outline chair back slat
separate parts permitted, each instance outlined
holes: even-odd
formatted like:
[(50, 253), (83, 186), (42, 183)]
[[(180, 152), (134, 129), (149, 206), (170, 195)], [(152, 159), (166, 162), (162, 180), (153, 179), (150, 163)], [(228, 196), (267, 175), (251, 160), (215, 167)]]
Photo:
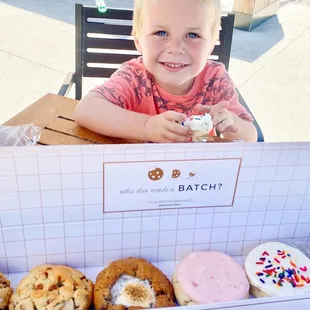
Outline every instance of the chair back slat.
[(108, 68), (90, 67), (85, 67), (84, 69), (84, 73), (86, 77), (101, 78), (108, 78), (114, 73), (116, 69), (114, 68)]
[(128, 39), (112, 38), (98, 38), (88, 37), (84, 39), (83, 52), (86, 53), (88, 48), (106, 49), (115, 50), (126, 50), (135, 51), (136, 49), (133, 39)]
[(92, 33), (97, 33), (109, 35), (113, 35), (117, 34), (119, 36), (131, 36), (132, 28), (132, 26), (126, 25), (111, 24), (103, 22), (95, 21), (95, 20), (91, 22), (87, 22), (87, 26), (86, 28), (87, 34)]
[(138, 57), (139, 55), (126, 54), (122, 54), (96, 53), (97, 52), (91, 53), (90, 52), (85, 54), (84, 60), (88, 63), (108, 64), (121, 64), (134, 58), (134, 57)]
[[(133, 58), (138, 56), (132, 35), (131, 36), (133, 11), (130, 9), (124, 9), (108, 8), (107, 13), (100, 13), (96, 7), (84, 6), (80, 4), (76, 4), (76, 72), (78, 72), (75, 77), (76, 86), (76, 98), (81, 97), (82, 77), (97, 77), (109, 78), (115, 71), (120, 64)], [(222, 16), (221, 21), (221, 30), (219, 36), (219, 43), (215, 47), (210, 58), (216, 61), (222, 62), (228, 71), (229, 65), (234, 19), (234, 13), (227, 16)]]

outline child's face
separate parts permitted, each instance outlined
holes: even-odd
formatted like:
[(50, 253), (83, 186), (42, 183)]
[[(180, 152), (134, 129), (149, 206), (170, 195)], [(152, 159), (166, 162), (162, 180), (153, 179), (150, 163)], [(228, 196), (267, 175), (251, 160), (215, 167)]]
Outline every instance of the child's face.
[(210, 20), (207, 7), (201, 0), (148, 0), (144, 10), (143, 25), (135, 39), (138, 50), (143, 56), (144, 63), (148, 71), (152, 74), (159, 85), (171, 94), (180, 95), (186, 94), (190, 89), (196, 76), (202, 71), (213, 48), (215, 43), (212, 37)]

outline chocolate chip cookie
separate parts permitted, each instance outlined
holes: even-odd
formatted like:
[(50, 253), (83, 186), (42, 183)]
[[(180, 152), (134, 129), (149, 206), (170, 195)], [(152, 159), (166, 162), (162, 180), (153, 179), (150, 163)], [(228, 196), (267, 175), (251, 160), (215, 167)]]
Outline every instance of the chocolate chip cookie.
[(175, 170), (172, 171), (172, 178), (175, 178), (173, 179), (179, 178), (181, 174), (180, 170), (175, 169)]
[(13, 289), (10, 286), (10, 282), (1, 272), (0, 274), (0, 310), (6, 309), (9, 303), (9, 301), (13, 293)]
[(160, 168), (156, 168), (152, 170), (151, 169), (148, 173), (148, 176), (150, 180), (157, 181), (161, 179), (162, 179), (162, 178), (164, 174), (163, 170)]
[(74, 309), (84, 310), (88, 309), (92, 302), (93, 286), (92, 282), (85, 277), (84, 274), (75, 269), (61, 265), (41, 265), (30, 270), (29, 274), (22, 279), (17, 288), (10, 301), (9, 310), (39, 310), (43, 309), (50, 310), (76, 310)]
[(144, 259), (132, 258), (113, 261), (110, 265), (98, 274), (94, 288), (94, 303), (96, 310), (132, 310), (137, 309), (169, 307), (175, 306), (174, 301), (174, 293), (172, 285), (166, 276), (156, 267)]

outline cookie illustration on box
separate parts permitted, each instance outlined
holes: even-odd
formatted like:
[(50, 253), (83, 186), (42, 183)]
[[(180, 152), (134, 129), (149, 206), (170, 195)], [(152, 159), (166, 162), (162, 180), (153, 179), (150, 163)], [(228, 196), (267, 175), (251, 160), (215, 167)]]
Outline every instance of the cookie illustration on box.
[(187, 174), (187, 178), (185, 179), (197, 179), (198, 177), (198, 173), (196, 171), (192, 170)]
[(6, 309), (9, 303), (9, 301), (13, 293), (13, 289), (10, 286), (11, 283), (10, 282), (1, 272), (0, 274), (0, 310), (2, 310)]
[(92, 302), (93, 290), (93, 285), (91, 281), (87, 279), (83, 273), (73, 268), (61, 265), (42, 265), (34, 268), (20, 281), (14, 294), (12, 295), (9, 306), (9, 310), (32, 310), (36, 309), (61, 310), (59, 309), (73, 310), (77, 309), (82, 310), (87, 310), (90, 306)]
[(178, 179), (181, 175), (181, 171), (177, 169), (174, 169), (172, 172), (171, 178), (172, 177), (174, 179)]
[(245, 262), (245, 270), (251, 285), (251, 294), (255, 297), (263, 297), (284, 296), (307, 293), (310, 293), (310, 259), (299, 250), (286, 244), (278, 242), (267, 242), (253, 249), (248, 255)]
[(197, 172), (196, 171), (192, 171), (189, 173), (189, 177), (192, 178), (197, 178)]
[(183, 259), (177, 267), (173, 276), (173, 285), (176, 297), (180, 305), (184, 306), (188, 305), (205, 304), (216, 302), (221, 302), (245, 299), (249, 298), (249, 290), (250, 286), (245, 273), (239, 264), (235, 262), (233, 258), (223, 253), (214, 251), (206, 251), (204, 252), (194, 252)]
[(129, 258), (115, 261), (98, 274), (94, 288), (94, 304), (96, 310), (121, 310), (130, 309), (128, 310), (147, 308), (159, 308), (175, 306), (174, 301), (174, 293), (172, 285), (166, 276), (156, 267), (144, 259), (132, 258)]
[(164, 173), (162, 169), (157, 167), (155, 168), (151, 168), (148, 173), (148, 175), (149, 179), (153, 181), (157, 181), (161, 179), (164, 175)]

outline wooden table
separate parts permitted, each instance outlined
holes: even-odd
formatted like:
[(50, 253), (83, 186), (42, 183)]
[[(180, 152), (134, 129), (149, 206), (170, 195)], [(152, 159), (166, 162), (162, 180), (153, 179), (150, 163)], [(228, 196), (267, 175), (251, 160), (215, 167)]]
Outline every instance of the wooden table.
[[(73, 121), (73, 112), (78, 102), (79, 101), (53, 94), (47, 94), (6, 122), (4, 125), (10, 126), (21, 125), (31, 123), (43, 128), (42, 134), (38, 144), (43, 145), (65, 145), (88, 144), (119, 144), (134, 143), (131, 141), (108, 137), (95, 133), (79, 126)], [(230, 142), (230, 140), (224, 139), (217, 137), (210, 137), (211, 141), (209, 142)]]

